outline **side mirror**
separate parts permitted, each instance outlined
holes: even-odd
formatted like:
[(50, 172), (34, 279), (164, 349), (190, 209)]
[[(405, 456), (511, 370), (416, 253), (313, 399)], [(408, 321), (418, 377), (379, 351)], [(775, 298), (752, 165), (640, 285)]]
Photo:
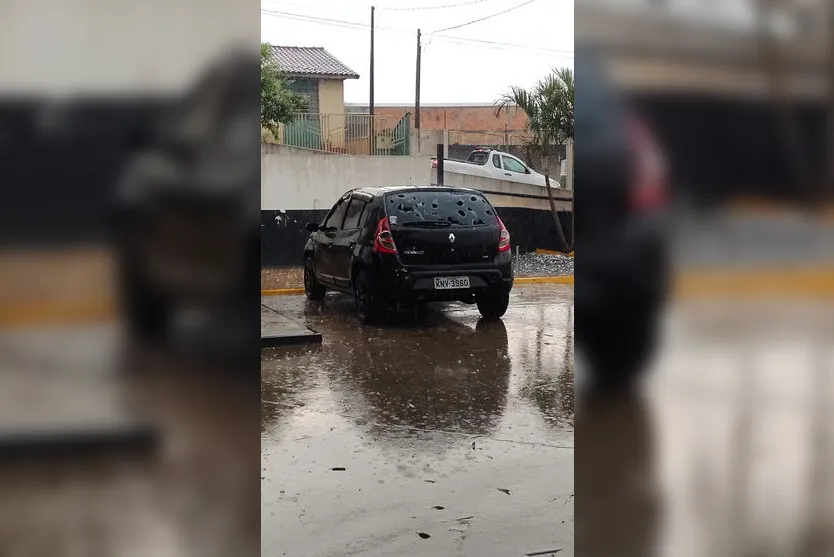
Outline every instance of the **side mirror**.
[(320, 228), (319, 224), (314, 222), (310, 222), (305, 225), (305, 229), (310, 232), (315, 232), (319, 230)]
[(531, 170), (529, 168), (525, 168), (525, 173), (527, 174), (531, 174)]

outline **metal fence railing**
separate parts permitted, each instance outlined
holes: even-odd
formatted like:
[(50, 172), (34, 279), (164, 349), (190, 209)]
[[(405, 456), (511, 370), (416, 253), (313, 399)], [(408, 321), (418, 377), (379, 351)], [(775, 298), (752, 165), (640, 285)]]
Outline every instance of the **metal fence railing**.
[(410, 155), (410, 114), (398, 120), (388, 117), (366, 114), (342, 113), (299, 113), (292, 123), (281, 125), (278, 142), (285, 145), (353, 155)]

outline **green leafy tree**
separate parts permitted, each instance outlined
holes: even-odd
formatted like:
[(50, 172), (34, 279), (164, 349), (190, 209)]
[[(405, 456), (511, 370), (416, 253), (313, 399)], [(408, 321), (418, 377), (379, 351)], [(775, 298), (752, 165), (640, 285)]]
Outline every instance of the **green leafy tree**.
[(546, 168), (552, 144), (557, 146), (574, 137), (574, 80), (573, 71), (568, 68), (552, 69), (550, 74), (541, 80), (530, 90), (514, 86), (495, 101), (496, 116), (512, 108), (523, 111), (527, 117), (527, 130), (531, 135), (529, 146), (542, 157), (544, 167)]
[(277, 137), (280, 123), (291, 123), (295, 118), (297, 113), (306, 108), (306, 100), (300, 95), (289, 90), (285, 77), (270, 59), (270, 45), (266, 43), (261, 43), (261, 102), (260, 111), (262, 127)]

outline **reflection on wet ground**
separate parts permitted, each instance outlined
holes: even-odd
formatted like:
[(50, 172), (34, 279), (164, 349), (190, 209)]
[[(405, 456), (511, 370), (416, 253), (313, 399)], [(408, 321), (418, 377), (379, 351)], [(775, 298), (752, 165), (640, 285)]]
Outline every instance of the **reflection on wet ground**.
[(380, 327), (360, 327), (348, 298), (334, 294), (318, 305), (299, 297), (264, 298), (264, 303), (302, 321), (325, 337), (321, 347), (264, 350), (262, 368), (262, 555), (372, 556), (409, 555), (524, 555), (529, 552), (561, 549), (560, 555), (573, 555), (573, 448), (572, 287), (559, 285), (518, 287), (503, 322), (484, 322), (473, 306), (452, 304), (433, 310), (419, 322), (399, 317)]
[(585, 556), (644, 556), (655, 555), (731, 557), (754, 555), (812, 557), (834, 554), (834, 417), (832, 369), (834, 354), (830, 340), (834, 327), (834, 307), (829, 303), (795, 300), (779, 302), (680, 302), (670, 309), (664, 344), (641, 392), (632, 396), (605, 399), (589, 396), (578, 399), (576, 470), (577, 515), (576, 553)]

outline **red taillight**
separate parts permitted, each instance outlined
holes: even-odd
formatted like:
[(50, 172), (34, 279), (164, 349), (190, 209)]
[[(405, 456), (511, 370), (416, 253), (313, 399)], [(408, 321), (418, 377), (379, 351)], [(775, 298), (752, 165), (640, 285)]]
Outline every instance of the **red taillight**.
[(499, 216), (497, 219), (500, 227), (500, 234), (498, 246), (498, 251), (501, 252), (509, 251), (511, 249), (510, 240), (510, 234), (501, 220)]
[(390, 229), (388, 217), (383, 217), (378, 223), (373, 247), (373, 251), (377, 253), (396, 254), (396, 247)]
[(637, 210), (650, 210), (664, 205), (667, 197), (667, 175), (666, 162), (660, 149), (647, 125), (636, 117), (631, 120), (631, 138), (635, 149), (636, 161), (634, 183), (631, 198), (631, 206)]
[(432, 159), (431, 166), (434, 170), (435, 169), (438, 167), (438, 163), (436, 159)]

